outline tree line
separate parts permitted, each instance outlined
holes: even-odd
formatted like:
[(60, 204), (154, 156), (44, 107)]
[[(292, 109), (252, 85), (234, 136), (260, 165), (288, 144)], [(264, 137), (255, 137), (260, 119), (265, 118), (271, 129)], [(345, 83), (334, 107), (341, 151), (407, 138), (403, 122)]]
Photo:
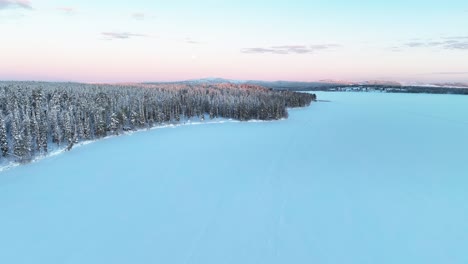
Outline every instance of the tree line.
[(458, 87), (460, 88), (442, 86), (444, 87), (430, 86), (415, 86), (393, 85), (361, 85), (356, 84), (352, 85), (329, 85), (317, 87), (290, 87), (284, 88), (293, 91), (311, 91), (315, 92), (319, 91), (342, 92), (352, 91), (357, 92), (370, 92), (374, 91), (390, 93), (414, 93), (437, 94), (447, 94), (468, 95), (468, 87)]
[(69, 150), (79, 141), (98, 139), (110, 135), (117, 135), (126, 131), (152, 127), (165, 123), (171, 123), (194, 118), (229, 118), (243, 121), (255, 119), (260, 120), (275, 120), (288, 117), (287, 108), (307, 106), (316, 98), (314, 94), (299, 93), (287, 91), (277, 91), (253, 85), (220, 84), (206, 85), (163, 84), (157, 85), (130, 84), (126, 85), (103, 85), (72, 83), (8, 82), (0, 83), (0, 158), (13, 159), (20, 162), (29, 162), (35, 155), (47, 153), (52, 147), (63, 147)]

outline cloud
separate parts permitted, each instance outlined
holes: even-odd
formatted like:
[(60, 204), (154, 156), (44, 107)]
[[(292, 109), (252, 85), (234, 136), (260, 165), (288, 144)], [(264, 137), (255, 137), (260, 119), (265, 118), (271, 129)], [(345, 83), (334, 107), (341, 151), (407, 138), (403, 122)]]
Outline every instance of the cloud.
[(437, 75), (468, 75), (468, 71), (466, 72), (434, 72), (430, 74)]
[(411, 42), (407, 43), (404, 46), (410, 47), (414, 48), (412, 47), (422, 47), (426, 46), (426, 44), (421, 42)]
[(56, 9), (60, 11), (61, 11), (67, 14), (71, 14), (76, 12), (76, 9), (72, 7), (60, 7)]
[(131, 13), (131, 17), (134, 19), (139, 20), (144, 20), (146, 18), (146, 14), (142, 12), (136, 12), (132, 14)]
[(32, 7), (30, 1), (26, 0), (0, 0), (0, 9), (15, 8), (32, 9)]
[(444, 37), (444, 39), (455, 40), (464, 39), (468, 39), (468, 36), (453, 36), (451, 37)]
[(188, 38), (186, 38), (182, 41), (188, 44), (200, 44), (201, 42), (193, 40), (194, 39)]
[(135, 13), (131, 13), (130, 16), (132, 19), (144, 21), (142, 20), (150, 20), (158, 18), (156, 17), (158, 16), (151, 13), (139, 12), (133, 12)]
[(465, 42), (459, 42), (446, 45), (445, 48), (455, 50), (468, 50), (468, 41), (463, 41)]
[(455, 36), (453, 37), (445, 37), (439, 40), (414, 41), (403, 44), (403, 47), (410, 48), (436, 48), (448, 50), (468, 50), (468, 36)]
[(394, 46), (387, 49), (390, 51), (393, 52), (402, 52), (403, 50), (402, 51), (401, 47)]
[(133, 33), (127, 32), (102, 32), (101, 35), (105, 37), (105, 39), (109, 40), (118, 39), (127, 39), (135, 37), (148, 37), (148, 35), (142, 34)]
[(242, 53), (251, 54), (263, 54), (267, 53), (274, 54), (309, 54), (314, 53), (317, 51), (329, 49), (339, 47), (339, 45), (333, 44), (322, 44), (320, 45), (289, 45), (273, 46), (265, 48), (261, 47), (249, 48), (240, 49)]

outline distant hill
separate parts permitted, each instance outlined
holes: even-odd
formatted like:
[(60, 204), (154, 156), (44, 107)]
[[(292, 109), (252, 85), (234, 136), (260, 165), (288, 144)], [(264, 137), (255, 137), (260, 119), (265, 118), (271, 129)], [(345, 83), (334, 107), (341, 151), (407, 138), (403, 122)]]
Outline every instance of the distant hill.
[(257, 85), (277, 90), (309, 90), (314, 88), (327, 87), (334, 87), (338, 85), (344, 85), (342, 83), (331, 81), (304, 82), (286, 81), (271, 81), (249, 80), (236, 80), (220, 78), (204, 78), (202, 79), (198, 79), (181, 81), (171, 82), (156, 82), (144, 83), (147, 84), (163, 84), (167, 83), (182, 84), (194, 85), (207, 84), (218, 84), (222, 83), (241, 84)]

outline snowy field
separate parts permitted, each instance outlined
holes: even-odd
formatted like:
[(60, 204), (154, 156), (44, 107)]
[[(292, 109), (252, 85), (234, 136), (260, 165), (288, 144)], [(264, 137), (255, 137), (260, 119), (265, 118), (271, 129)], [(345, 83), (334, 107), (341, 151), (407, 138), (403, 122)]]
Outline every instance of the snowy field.
[(275, 122), (241, 123), (236, 122), (157, 129), (99, 141), (28, 165), (16, 167), (0, 173), (0, 263), (90, 264), (95, 263), (261, 263), (414, 264), (419, 263), (468, 264), (468, 96), (361, 93), (318, 93), (319, 99), (332, 101), (316, 103), (307, 108), (291, 110), (289, 119)]

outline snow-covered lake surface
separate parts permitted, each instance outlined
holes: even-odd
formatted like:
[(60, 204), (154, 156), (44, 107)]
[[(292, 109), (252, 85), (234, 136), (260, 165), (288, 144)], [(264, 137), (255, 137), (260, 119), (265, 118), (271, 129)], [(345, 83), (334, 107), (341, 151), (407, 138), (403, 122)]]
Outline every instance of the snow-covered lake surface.
[(70, 264), (115, 263), (338, 263), (392, 263), (399, 264), (434, 263), (467, 264), (468, 257), (468, 96), (361, 93), (318, 93), (319, 99), (332, 101), (315, 103), (309, 108), (291, 110), (289, 119), (276, 122), (230, 123), (179, 127), (172, 129), (159, 129), (100, 141), (27, 165), (0, 172), (0, 263), (65, 263)]

